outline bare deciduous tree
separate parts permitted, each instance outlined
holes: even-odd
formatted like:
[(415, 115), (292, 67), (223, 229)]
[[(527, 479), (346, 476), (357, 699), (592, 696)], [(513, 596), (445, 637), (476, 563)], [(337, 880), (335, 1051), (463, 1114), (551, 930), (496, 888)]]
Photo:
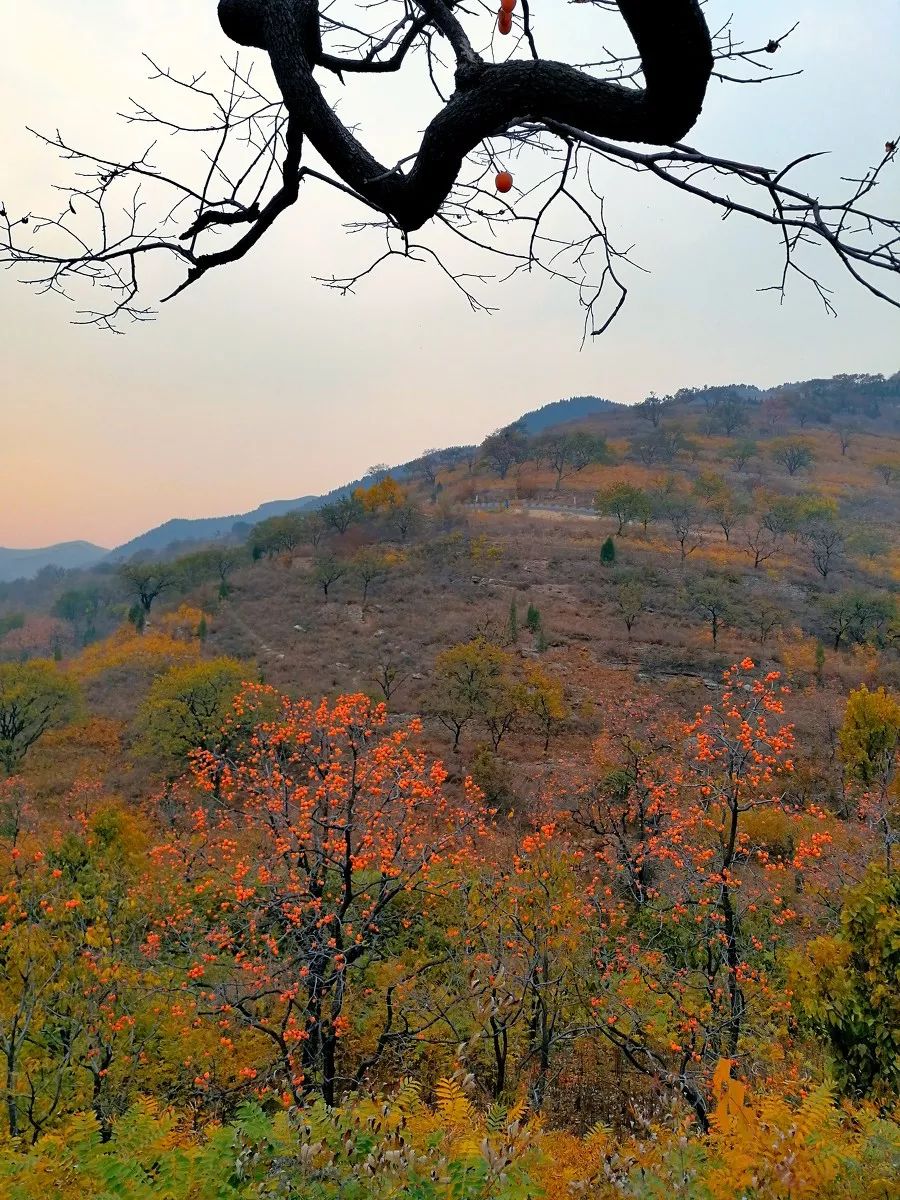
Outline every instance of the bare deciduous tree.
[(172, 589), (177, 584), (177, 573), (171, 565), (165, 563), (149, 561), (151, 562), (130, 562), (121, 564), (118, 569), (118, 575), (135, 602), (134, 611), (138, 627), (142, 629), (148, 621), (153, 603), (164, 592)]
[[(54, 134), (43, 140), (74, 167), (75, 182), (63, 189), (61, 211), (45, 216), (0, 205), (0, 261), (40, 288), (88, 302), (78, 319), (110, 328), (152, 315), (143, 295), (143, 263), (153, 256), (175, 269), (170, 297), (217, 268), (245, 257), (310, 188), (325, 188), (360, 205), (361, 219), (349, 228), (374, 232), (380, 244), (352, 276), (322, 281), (345, 293), (394, 255), (435, 265), (475, 309), (486, 309), (482, 286), (490, 276), (457, 265), (447, 244), (493, 256), (505, 276), (535, 270), (573, 285), (585, 314), (585, 334), (600, 335), (621, 310), (635, 265), (609, 232), (604, 195), (595, 189), (611, 165), (637, 173), (721, 211), (770, 226), (783, 245), (783, 267), (773, 289), (783, 295), (791, 277), (808, 281), (831, 312), (831, 293), (815, 272), (809, 255), (823, 245), (855, 281), (889, 303), (900, 305), (900, 220), (875, 213), (869, 203), (898, 146), (892, 130), (885, 130), (866, 168), (844, 170), (831, 197), (793, 183), (815, 153), (802, 153), (781, 167), (741, 162), (685, 144), (703, 108), (710, 80), (741, 84), (785, 77), (771, 63), (791, 30), (756, 47), (741, 41), (729, 22), (711, 33), (700, 0), (589, 0), (604, 17), (625, 21), (635, 52), (607, 52), (574, 66), (542, 57), (527, 2), (514, 16), (515, 39), (495, 39), (491, 10), (462, 7), (453, 0), (388, 0), (374, 7), (355, 0), (218, 0), (220, 26), (230, 42), (264, 52), (272, 73), (269, 84), (238, 54), (219, 87), (200, 64), (183, 77), (151, 61), (152, 78), (169, 91), (171, 108), (135, 104), (126, 119), (152, 132), (131, 159), (115, 159)], [(358, 77), (425, 70), (437, 96), (437, 111), (414, 122), (422, 137), (394, 164), (379, 162), (337, 104), (332, 79), (345, 89)], [(498, 195), (493, 177), (514, 159), (521, 164), (526, 186)], [(182, 173), (183, 154), (169, 160), (170, 133), (196, 143), (195, 173)], [(610, 44), (605, 31), (597, 31), (597, 46)]]
[(400, 687), (411, 677), (411, 672), (402, 670), (402, 668), (389, 653), (380, 659), (374, 669), (372, 680), (382, 692), (385, 703), (389, 706), (392, 698)]

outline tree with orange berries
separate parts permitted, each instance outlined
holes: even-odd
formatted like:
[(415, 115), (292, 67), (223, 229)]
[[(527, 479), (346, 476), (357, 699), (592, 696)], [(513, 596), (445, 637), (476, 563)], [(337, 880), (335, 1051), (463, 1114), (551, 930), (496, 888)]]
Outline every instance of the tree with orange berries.
[[(772, 952), (784, 927), (797, 915), (787, 894), (808, 862), (820, 858), (830, 835), (817, 826), (825, 815), (811, 804), (796, 808), (787, 797), (794, 744), (792, 726), (784, 719), (783, 688), (777, 672), (759, 673), (749, 658), (724, 673), (722, 693), (679, 732), (683, 753), (637, 756), (632, 743), (618, 771), (594, 787), (575, 822), (595, 838), (586, 840), (598, 867), (589, 889), (597, 907), (595, 964), (598, 974), (594, 995), (587, 999), (601, 1030), (636, 1068), (685, 1096), (703, 1126), (708, 1118), (708, 1073), (722, 1056), (736, 1061), (747, 1051), (746, 1028), (769, 1022), (786, 1004), (771, 985)], [(777, 853), (753, 837), (751, 815), (772, 809), (798, 828), (788, 851)]]
[(172, 867), (173, 891), (151, 937), (151, 952), (188, 960), (184, 979), (229, 1039), (236, 1027), (247, 1026), (266, 1035), (275, 1051), (269, 1080), (294, 1097), (316, 1087), (330, 1105), (354, 1076), (341, 1065), (340, 1043), (350, 1028), (347, 1007), (358, 977), (378, 958), (407, 918), (405, 899), (415, 893), (419, 900), (452, 885), (452, 869), (473, 851), (473, 838), (487, 817), (478, 792), (467, 780), (457, 797), (446, 790), (447, 772), (418, 746), (419, 721), (389, 731), (385, 707), (357, 694), (319, 705), (278, 696), (271, 688), (253, 684), (236, 698), (231, 722), (252, 730), (227, 757), (204, 751), (195, 756), (193, 778), (201, 794), (184, 831), (157, 852)]

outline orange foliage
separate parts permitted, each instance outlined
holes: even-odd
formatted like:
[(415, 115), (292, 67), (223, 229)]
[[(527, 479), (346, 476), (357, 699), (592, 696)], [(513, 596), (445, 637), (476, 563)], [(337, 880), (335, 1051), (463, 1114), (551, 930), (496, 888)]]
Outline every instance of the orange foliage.
[(419, 721), (389, 732), (386, 709), (361, 695), (342, 696), (332, 705), (289, 700), (264, 685), (247, 685), (237, 699), (224, 738), (235, 748), (228, 757), (205, 752), (195, 755), (193, 777), (202, 795), (182, 836), (158, 848), (156, 858), (173, 872), (169, 902), (147, 941), (147, 953), (180, 953), (186, 934), (195, 950), (184, 981), (200, 993), (205, 1009), (220, 1012), (224, 1031), (245, 1023), (270, 1035), (281, 1074), (298, 1097), (305, 1082), (317, 1081), (327, 1100), (334, 1100), (339, 1040), (346, 1031), (342, 1008), (354, 969), (378, 945), (382, 923), (405, 895), (441, 888), (435, 869), (459, 864), (470, 855), (486, 817), (478, 791), (468, 780), (458, 800), (446, 792), (447, 771), (418, 748)]

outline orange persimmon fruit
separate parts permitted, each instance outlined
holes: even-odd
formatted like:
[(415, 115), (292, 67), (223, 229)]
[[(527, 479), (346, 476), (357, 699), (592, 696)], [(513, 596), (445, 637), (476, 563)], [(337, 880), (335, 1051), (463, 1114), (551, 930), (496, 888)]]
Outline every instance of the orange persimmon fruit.
[(512, 21), (511, 14), (501, 8), (498, 14), (498, 19), (497, 26), (500, 34), (505, 35), (510, 33), (512, 26)]
[(496, 175), (495, 184), (497, 191), (505, 194), (511, 190), (513, 183), (513, 179), (512, 175), (509, 171), (503, 170)]

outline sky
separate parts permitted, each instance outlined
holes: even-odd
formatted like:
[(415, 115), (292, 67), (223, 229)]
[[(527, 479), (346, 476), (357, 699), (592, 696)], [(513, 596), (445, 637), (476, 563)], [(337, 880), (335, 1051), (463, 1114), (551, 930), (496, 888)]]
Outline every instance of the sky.
[[(717, 215), (670, 189), (610, 169), (602, 179), (608, 222), (650, 274), (634, 276), (628, 306), (610, 330), (581, 349), (581, 315), (570, 291), (534, 276), (521, 276), (489, 294), (499, 312), (475, 315), (435, 268), (393, 261), (348, 297), (326, 289), (313, 278), (367, 266), (370, 254), (340, 226), (360, 214), (325, 189), (305, 196), (243, 262), (214, 272), (161, 310), (158, 321), (133, 327), (120, 337), (73, 325), (71, 308), (55, 297), (37, 295), (0, 273), (0, 546), (32, 547), (81, 538), (111, 547), (169, 518), (241, 513), (264, 501), (326, 491), (380, 462), (403, 462), (429, 447), (474, 442), (527, 410), (569, 395), (594, 394), (629, 403), (691, 385), (745, 381), (762, 385), (844, 372), (900, 370), (900, 315), (827, 270), (839, 315), (829, 318), (811, 292), (794, 286), (785, 304), (758, 289), (778, 279), (778, 248), (771, 231)], [(130, 96), (153, 97), (141, 51), (186, 74), (210, 67), (231, 48), (218, 29), (213, 0), (120, 0), (113, 6), (106, 0), (0, 0), (0, 198), (12, 212), (50, 211), (53, 185), (69, 181), (69, 168), (36, 142), (25, 127), (54, 130), (97, 152), (142, 150), (147, 135), (116, 118)], [(900, 7), (895, 0), (738, 0), (709, 0), (710, 24), (734, 11), (737, 28), (755, 46), (801, 21), (777, 62), (782, 69), (804, 68), (802, 76), (762, 87), (713, 85), (690, 143), (724, 156), (777, 165), (813, 148), (833, 151), (805, 176), (811, 187), (863, 172), (900, 130)], [(410, 152), (431, 112), (421, 78), (369, 77), (341, 94), (342, 115), (362, 122), (362, 136), (386, 162)], [(581, 58), (593, 38), (598, 48), (622, 34), (618, 17), (585, 6), (542, 0), (531, 5), (544, 54)], [(900, 210), (900, 165), (877, 196), (882, 211)]]

